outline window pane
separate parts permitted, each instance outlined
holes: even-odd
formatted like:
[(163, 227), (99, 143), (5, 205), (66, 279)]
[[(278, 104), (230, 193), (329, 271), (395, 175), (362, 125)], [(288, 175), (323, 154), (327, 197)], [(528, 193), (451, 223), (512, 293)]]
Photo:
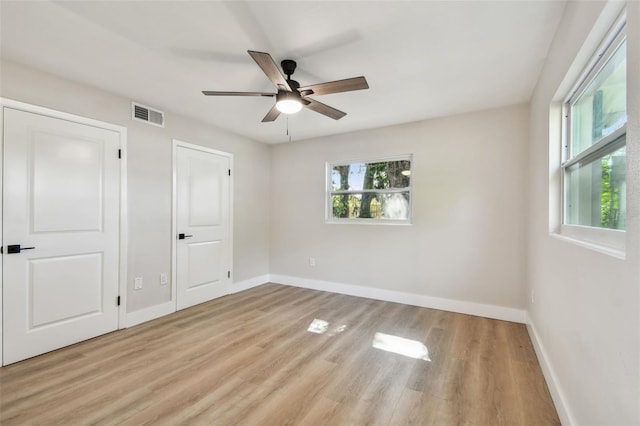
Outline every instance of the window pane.
[(571, 106), (571, 157), (575, 156), (623, 126), (627, 122), (626, 99), (626, 41), (621, 44), (580, 96)]
[(624, 230), (626, 225), (626, 150), (624, 146), (613, 152), (588, 163), (578, 163), (567, 169), (566, 179), (567, 185), (567, 224), (570, 224)]
[(403, 160), (376, 162), (367, 163), (363, 162), (357, 162), (341, 165), (333, 165), (331, 175), (331, 185), (332, 191), (347, 191), (345, 190), (359, 191), (366, 189), (409, 188), (411, 163), (409, 159)]
[(332, 194), (333, 208), (333, 218), (339, 218), (383, 219), (394, 220), (409, 220), (409, 191), (404, 191), (399, 193), (384, 194), (376, 193), (336, 194)]

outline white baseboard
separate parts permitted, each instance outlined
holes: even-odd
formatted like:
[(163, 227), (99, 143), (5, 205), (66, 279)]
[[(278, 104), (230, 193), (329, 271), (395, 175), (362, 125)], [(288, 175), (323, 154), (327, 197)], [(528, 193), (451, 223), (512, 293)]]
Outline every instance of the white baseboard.
[[(526, 312), (518, 309), (435, 297), (412, 293), (366, 287), (348, 284), (316, 280), (273, 274), (266, 274), (231, 284), (229, 294), (240, 292), (271, 282), (298, 287), (349, 295), (436, 309), (520, 323), (526, 323)], [(167, 315), (176, 311), (173, 301), (161, 304), (127, 314), (126, 326), (129, 327)]]
[(171, 301), (156, 305), (126, 314), (126, 327), (130, 327), (167, 315), (176, 312), (175, 301)]
[(308, 279), (281, 275), (271, 274), (268, 281), (292, 286), (362, 297), (379, 300), (393, 302), (454, 312), (519, 323), (526, 323), (526, 311), (517, 309), (471, 302), (440, 298), (418, 294), (366, 287), (348, 284)]
[[(175, 302), (170, 301), (164, 303), (146, 308), (126, 314), (126, 327), (131, 327), (175, 312)], [(249, 289), (269, 282), (269, 275), (264, 275), (233, 283), (230, 286), (228, 295)]]
[(527, 327), (540, 365), (557, 412), (562, 425), (571, 425), (578, 424), (574, 421), (574, 417), (570, 411), (564, 393), (558, 383), (560, 383), (550, 362), (534, 323), (529, 315), (527, 315)]
[(232, 283), (230, 287), (229, 294), (232, 294), (247, 290), (267, 283), (269, 282), (269, 274), (264, 274), (266, 275), (259, 276), (245, 280), (237, 282)]

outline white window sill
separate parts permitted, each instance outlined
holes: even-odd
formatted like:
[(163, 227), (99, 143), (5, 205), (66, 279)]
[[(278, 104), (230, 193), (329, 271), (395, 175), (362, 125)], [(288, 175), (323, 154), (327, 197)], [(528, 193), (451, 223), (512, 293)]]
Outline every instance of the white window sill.
[(370, 225), (383, 226), (387, 225), (396, 226), (410, 226), (413, 224), (408, 221), (379, 220), (355, 219), (345, 219), (343, 220), (325, 220), (325, 224), (334, 225)]
[(622, 231), (571, 225), (562, 225), (560, 232), (550, 232), (550, 236), (559, 240), (566, 242), (620, 259), (626, 259), (626, 232)]

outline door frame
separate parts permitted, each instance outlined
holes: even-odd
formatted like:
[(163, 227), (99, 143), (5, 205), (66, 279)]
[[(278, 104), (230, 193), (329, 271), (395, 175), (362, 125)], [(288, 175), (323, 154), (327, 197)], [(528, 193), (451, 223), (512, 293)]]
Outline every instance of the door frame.
[[(32, 113), (53, 118), (113, 131), (119, 134), (119, 139), (121, 152), (120, 173), (119, 240), (119, 278), (118, 289), (121, 303), (118, 307), (118, 329), (126, 328), (127, 284), (127, 161), (127, 128), (125, 127), (80, 116), (14, 100), (0, 97), (0, 212), (3, 212), (3, 196), (4, 134), (4, 109), (12, 109)], [(0, 366), (4, 365), (3, 353), (3, 303), (2, 299), (3, 291), (3, 262), (0, 262)], [(0, 246), (4, 247), (3, 234), (3, 217), (0, 213)]]
[[(186, 142), (176, 139), (172, 139), (172, 201), (171, 266), (171, 300), (174, 311), (177, 311), (177, 210), (177, 153), (178, 147), (188, 148), (205, 152), (226, 157), (229, 159), (229, 167), (233, 172), (233, 154)], [(233, 280), (234, 273), (233, 268), (233, 214), (234, 198), (233, 183), (234, 174), (232, 172), (229, 178), (229, 249), (228, 247), (229, 269), (231, 272), (231, 280)]]

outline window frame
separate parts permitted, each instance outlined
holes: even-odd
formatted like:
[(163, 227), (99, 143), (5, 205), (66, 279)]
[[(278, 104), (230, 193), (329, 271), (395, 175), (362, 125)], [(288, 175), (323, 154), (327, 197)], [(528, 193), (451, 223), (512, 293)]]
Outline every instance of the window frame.
[(571, 167), (581, 162), (588, 163), (604, 157), (610, 153), (622, 147), (627, 146), (627, 121), (623, 126), (577, 154), (572, 156), (572, 141), (571, 134), (572, 130), (571, 111), (572, 106), (581, 96), (598, 74), (605, 66), (621, 45), (627, 40), (626, 31), (626, 15), (624, 11), (617, 19), (592, 56), (584, 71), (577, 79), (562, 104), (562, 134), (560, 176), (560, 235), (569, 238), (579, 244), (594, 248), (616, 256), (623, 256), (626, 242), (626, 230), (621, 230), (591, 226), (571, 224), (567, 223), (568, 217), (567, 203), (569, 194), (568, 175)]
[[(413, 154), (406, 154), (390, 156), (369, 158), (358, 158), (347, 160), (326, 161), (325, 166), (325, 224), (353, 224), (376, 225), (394, 225), (407, 226), (412, 225), (413, 195), (413, 183), (414, 179), (413, 160)], [(369, 163), (390, 162), (393, 161), (409, 161), (411, 165), (411, 176), (408, 188), (370, 189), (337, 191), (333, 191), (331, 178), (333, 168), (336, 166), (346, 165), (356, 163)], [(409, 198), (408, 215), (407, 219), (389, 219), (367, 218), (341, 218), (333, 216), (333, 196), (337, 194), (343, 195), (371, 193), (378, 194), (406, 193), (409, 192)]]

